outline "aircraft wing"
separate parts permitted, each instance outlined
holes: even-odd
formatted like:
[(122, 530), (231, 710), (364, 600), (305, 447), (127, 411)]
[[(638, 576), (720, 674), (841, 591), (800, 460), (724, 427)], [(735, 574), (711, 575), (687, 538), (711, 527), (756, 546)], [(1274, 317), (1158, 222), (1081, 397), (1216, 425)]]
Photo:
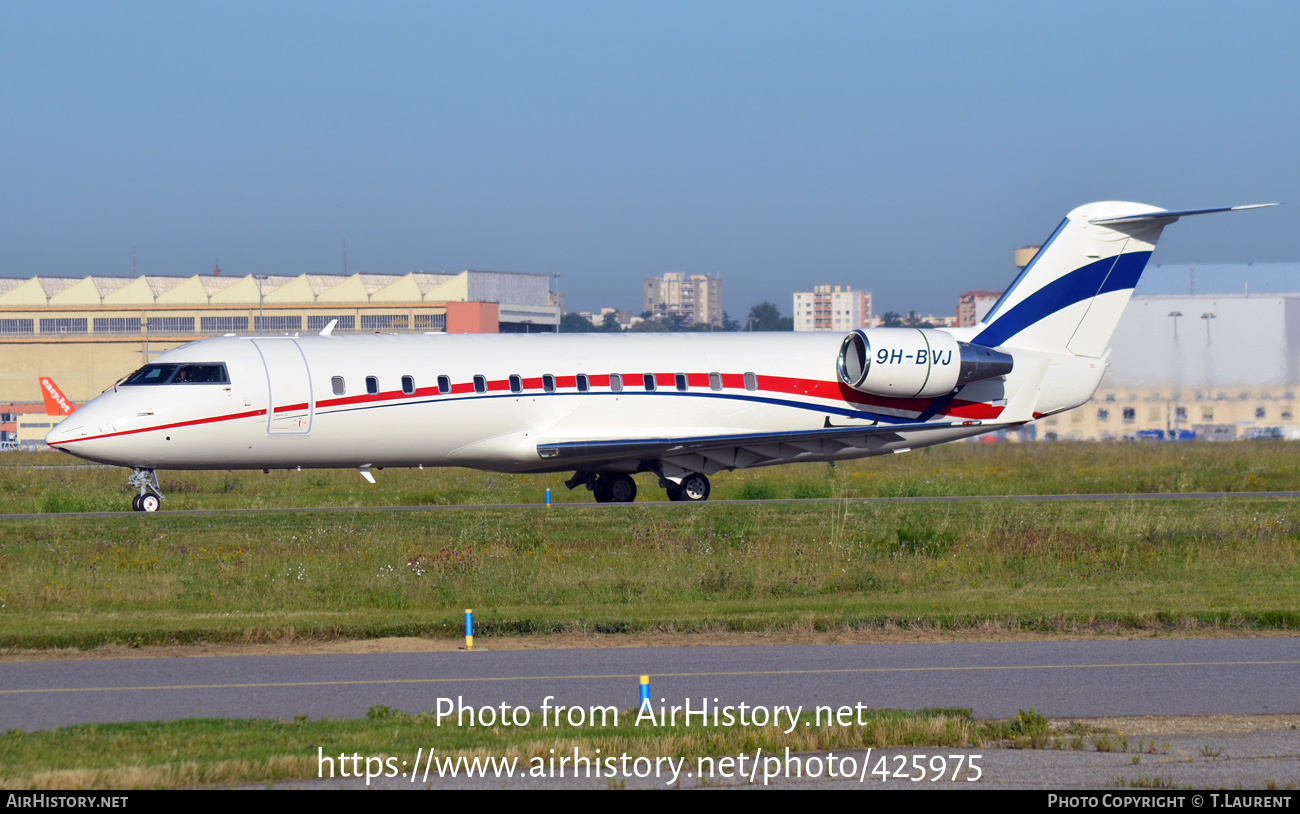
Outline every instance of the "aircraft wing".
[(881, 450), (888, 445), (904, 441), (903, 433), (935, 431), (962, 426), (951, 422), (924, 422), (884, 425), (832, 426), (828, 418), (825, 428), (797, 431), (656, 438), (546, 442), (537, 444), (538, 455), (545, 460), (566, 462), (576, 469), (599, 466), (633, 465), (644, 460), (659, 460), (667, 470), (678, 469), (712, 474), (719, 470), (792, 461), (805, 457), (833, 454), (847, 448), (868, 451)]

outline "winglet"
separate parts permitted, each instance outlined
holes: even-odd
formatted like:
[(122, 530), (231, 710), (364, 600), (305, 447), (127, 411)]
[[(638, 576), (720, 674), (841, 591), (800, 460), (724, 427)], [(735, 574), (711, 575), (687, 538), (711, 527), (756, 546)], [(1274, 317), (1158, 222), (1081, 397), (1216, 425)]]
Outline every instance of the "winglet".
[(338, 322), (337, 318), (331, 320), (319, 334), (321, 336), (331, 336), (333, 330), (336, 326)]

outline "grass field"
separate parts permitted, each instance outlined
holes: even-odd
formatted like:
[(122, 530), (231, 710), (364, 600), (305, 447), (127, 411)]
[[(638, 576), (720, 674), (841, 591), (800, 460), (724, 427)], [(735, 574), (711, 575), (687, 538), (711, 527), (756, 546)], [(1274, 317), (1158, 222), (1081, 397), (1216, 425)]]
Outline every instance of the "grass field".
[[(202, 719), (152, 723), (85, 725), (35, 733), (10, 732), (0, 736), (0, 789), (115, 789), (263, 783), (318, 777), (321, 753), (332, 757), (331, 769), (340, 769), (339, 755), (361, 755), (361, 762), (347, 767), (348, 776), (395, 776), (402, 764), (433, 748), (438, 758), (517, 758), (520, 767), (544, 767), (554, 756), (579, 754), (590, 760), (624, 755), (685, 759), (693, 771), (699, 757), (721, 759), (739, 751), (778, 754), (787, 746), (793, 753), (891, 747), (962, 747), (981, 744), (989, 734), (1003, 739), (1017, 729), (1018, 721), (978, 724), (968, 708), (913, 711), (873, 710), (846, 726), (813, 723), (810, 710), (788, 736), (777, 726), (688, 727), (636, 724), (636, 710), (625, 710), (597, 725), (574, 728), (543, 727), (535, 709), (528, 726), (459, 727), (451, 717), (440, 726), (432, 713), (413, 716), (374, 706), (366, 719), (273, 721)], [(440, 784), (436, 772), (411, 784), (414, 789)]]
[[(393, 636), (457, 636), (463, 608), (475, 608), (478, 637), (556, 632), (621, 632), (831, 630), (910, 626), (968, 629), (988, 625), (1046, 630), (1225, 626), (1284, 631), (1300, 626), (1300, 499), (1240, 497), (1198, 501), (888, 503), (854, 504), (846, 502), (442, 510), (434, 512), (294, 512), (204, 516), (123, 514), (112, 517), (39, 517), (8, 520), (0, 531), (0, 647), (28, 648)], [(1228, 472), (1251, 458), (1200, 462), (1196, 470)], [(1085, 478), (1094, 450), (1077, 447), (1085, 460), (1062, 462)], [(793, 474), (774, 471), (768, 484), (780, 494)], [(828, 477), (850, 483), (864, 470), (843, 468)], [(1249, 473), (1242, 477), (1284, 480), (1286, 475)], [(1141, 446), (1115, 447), (1123, 458)], [(1027, 454), (995, 452), (995, 461)], [(964, 453), (978, 460), (982, 447)]]
[[(951, 444), (840, 464), (803, 464), (721, 473), (714, 478), (713, 500), (733, 499), (1090, 493), (1161, 493), (1207, 491), (1300, 491), (1299, 446), (1282, 442), (1241, 442), (1216, 444), (1118, 443)], [(483, 473), (465, 469), (385, 470), (376, 472), (377, 486), (368, 485), (354, 470), (159, 472), (167, 509), (315, 507), (320, 506), (453, 505), (492, 503), (542, 503), (548, 486), (556, 502), (593, 502), (585, 488), (569, 491), (562, 485), (568, 474), (524, 476)], [(0, 453), (0, 513), (129, 511), (131, 495), (123, 468), (79, 468), (80, 461), (62, 453)], [(639, 501), (661, 501), (667, 499), (651, 475), (641, 475)]]

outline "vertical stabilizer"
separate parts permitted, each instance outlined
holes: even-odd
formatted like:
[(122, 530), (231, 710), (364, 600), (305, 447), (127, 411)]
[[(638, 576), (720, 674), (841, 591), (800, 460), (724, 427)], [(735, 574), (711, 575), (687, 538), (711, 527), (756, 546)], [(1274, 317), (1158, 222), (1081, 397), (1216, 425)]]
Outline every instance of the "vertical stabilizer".
[(47, 415), (54, 416), (65, 416), (74, 412), (76, 408), (72, 403), (62, 392), (50, 377), (40, 377), (39, 381)]
[(1270, 204), (1191, 210), (1169, 211), (1143, 204), (1111, 201), (1087, 204), (1072, 210), (983, 320), (973, 342), (990, 347), (1007, 346), (1055, 352), (1067, 351), (1079, 356), (1097, 358), (1105, 353), (1115, 328), (1164, 227), (1184, 216), (1264, 207)]
[(1094, 221), (1119, 216), (1147, 215), (1164, 211), (1141, 203), (1103, 202), (1085, 205), (1072, 210), (983, 320), (974, 342), (991, 347), (1004, 345), (1051, 351), (1068, 350), (1076, 355), (1097, 357), (1105, 352), (1110, 337), (1168, 219), (1141, 220), (1104, 224)]

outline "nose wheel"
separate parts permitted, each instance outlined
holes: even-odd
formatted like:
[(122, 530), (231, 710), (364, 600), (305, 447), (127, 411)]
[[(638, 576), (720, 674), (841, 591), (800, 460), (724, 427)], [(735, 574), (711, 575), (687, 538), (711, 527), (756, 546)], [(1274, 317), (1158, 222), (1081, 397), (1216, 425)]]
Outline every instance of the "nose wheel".
[(134, 497), (132, 503), (133, 511), (154, 512), (160, 508), (161, 502), (161, 496), (150, 492), (145, 494)]
[(132, 499), (132, 511), (155, 512), (159, 510), (162, 500), (161, 491), (155, 470), (149, 469), (135, 468), (128, 480), (128, 485), (139, 489), (139, 494)]

